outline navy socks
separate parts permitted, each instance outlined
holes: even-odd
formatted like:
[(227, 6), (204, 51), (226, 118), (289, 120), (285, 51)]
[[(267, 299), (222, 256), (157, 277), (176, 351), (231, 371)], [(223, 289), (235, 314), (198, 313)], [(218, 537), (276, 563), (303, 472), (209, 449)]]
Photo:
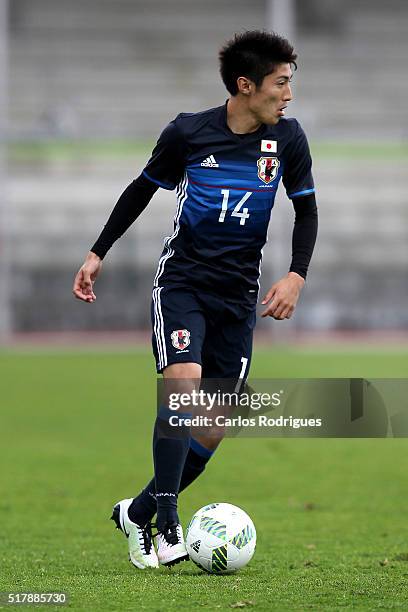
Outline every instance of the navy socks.
[[(178, 522), (177, 507), (177, 494), (186, 488), (203, 472), (208, 461), (213, 453), (192, 438), (190, 438), (183, 469), (179, 483), (178, 489), (174, 490), (174, 483), (176, 480), (173, 475), (173, 488), (170, 492), (169, 481), (166, 481), (167, 476), (159, 481), (165, 483), (166, 490), (157, 489), (161, 493), (169, 492), (174, 494), (174, 496), (159, 495), (156, 502), (156, 483), (154, 477), (142, 491), (133, 501), (129, 508), (128, 512), (130, 520), (142, 526), (151, 521), (157, 511), (159, 519), (160, 513), (159, 507), (161, 508), (161, 512), (164, 522)], [(181, 455), (181, 449), (175, 445), (164, 445), (166, 455), (171, 449)], [(167, 438), (167, 442), (179, 442), (181, 441)], [(156, 449), (162, 451), (163, 445)], [(160, 530), (160, 523), (158, 519), (158, 526)], [(165, 473), (169, 471), (165, 468)]]
[(179, 491), (181, 492), (186, 488), (203, 472), (208, 461), (211, 457), (214, 451), (210, 451), (199, 443), (194, 438), (190, 438), (190, 445), (183, 471)]
[[(191, 418), (190, 414), (175, 413), (162, 406), (156, 419), (153, 438), (153, 450), (157, 511), (157, 527), (160, 532), (167, 525), (179, 523), (177, 511), (177, 500), (182, 473), (189, 447), (190, 439), (190, 428), (183, 425), (183, 418)], [(175, 428), (173, 419), (178, 419), (180, 424)], [(168, 423), (171, 417), (174, 424)]]

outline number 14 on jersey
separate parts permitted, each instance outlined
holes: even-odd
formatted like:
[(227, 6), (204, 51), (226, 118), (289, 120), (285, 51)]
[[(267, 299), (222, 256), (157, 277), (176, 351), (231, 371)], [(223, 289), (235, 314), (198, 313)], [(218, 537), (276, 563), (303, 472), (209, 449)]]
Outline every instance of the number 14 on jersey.
[[(231, 214), (232, 217), (238, 217), (240, 220), (240, 225), (244, 227), (246, 220), (249, 218), (248, 207), (242, 208), (244, 204), (249, 198), (252, 194), (252, 192), (247, 192), (236, 205)], [(228, 208), (230, 190), (224, 189), (220, 191), (223, 196), (222, 206), (218, 221), (222, 223), (225, 219)]]

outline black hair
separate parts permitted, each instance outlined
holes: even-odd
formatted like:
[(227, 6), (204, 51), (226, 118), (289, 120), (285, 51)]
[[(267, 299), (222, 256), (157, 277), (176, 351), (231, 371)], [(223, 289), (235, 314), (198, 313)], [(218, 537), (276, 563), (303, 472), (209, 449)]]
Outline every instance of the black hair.
[(229, 93), (234, 96), (238, 93), (237, 78), (243, 75), (254, 82), (257, 87), (261, 85), (265, 76), (273, 72), (278, 64), (288, 63), (297, 68), (296, 60), (297, 55), (289, 41), (276, 33), (254, 30), (237, 34), (222, 47), (219, 53), (220, 71), (222, 79)]

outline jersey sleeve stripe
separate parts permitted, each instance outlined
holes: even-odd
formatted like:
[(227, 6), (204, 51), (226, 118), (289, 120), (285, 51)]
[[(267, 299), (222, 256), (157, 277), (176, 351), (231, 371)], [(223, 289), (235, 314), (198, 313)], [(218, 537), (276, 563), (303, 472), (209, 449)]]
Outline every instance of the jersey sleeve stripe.
[(288, 195), (289, 198), (300, 197), (298, 196), (307, 195), (313, 193), (315, 193), (315, 189), (313, 188), (309, 189), (308, 189), (293, 193)]
[(167, 183), (164, 183), (152, 177), (144, 170), (143, 170), (142, 174), (149, 180), (152, 182), (165, 189), (172, 190), (174, 189), (174, 186)]

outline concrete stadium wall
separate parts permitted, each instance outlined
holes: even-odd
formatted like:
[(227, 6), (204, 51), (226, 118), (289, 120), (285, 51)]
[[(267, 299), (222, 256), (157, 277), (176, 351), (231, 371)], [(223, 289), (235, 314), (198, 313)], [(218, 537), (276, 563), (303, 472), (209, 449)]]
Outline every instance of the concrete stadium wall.
[[(107, 255), (101, 279), (97, 283), (98, 301), (91, 307), (73, 300), (71, 293), (73, 276), (106, 220), (120, 192), (140, 170), (145, 160), (101, 160), (79, 165), (59, 162), (54, 168), (37, 168), (36, 172), (20, 170), (10, 181), (10, 214), (9, 221), (13, 268), (13, 301), (14, 327), (19, 330), (120, 329), (148, 327), (151, 287), (164, 236), (171, 234), (175, 203), (175, 193), (160, 190), (141, 217)], [(406, 273), (408, 266), (408, 208), (406, 204), (406, 160), (384, 159), (380, 165), (376, 158), (368, 160), (343, 158), (334, 161), (320, 156), (315, 159), (314, 171), (320, 215), (319, 237), (308, 280), (294, 320), (281, 325), (289, 329), (393, 329), (408, 326), (408, 285)], [(262, 284), (264, 290), (287, 271), (290, 259), (293, 218), (292, 206), (280, 188), (271, 221), (268, 244), (264, 250)]]

